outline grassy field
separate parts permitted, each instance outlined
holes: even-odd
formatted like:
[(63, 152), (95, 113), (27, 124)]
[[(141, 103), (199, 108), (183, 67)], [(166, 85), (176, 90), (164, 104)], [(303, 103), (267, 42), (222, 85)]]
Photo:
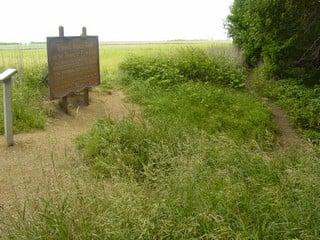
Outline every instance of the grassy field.
[[(13, 98), (14, 112), (14, 127), (15, 132), (22, 132), (29, 131), (33, 129), (43, 129), (45, 125), (47, 116), (50, 112), (41, 107), (43, 101), (48, 100), (48, 90), (45, 83), (45, 79), (47, 72), (47, 63), (46, 46), (43, 44), (31, 44), (27, 45), (0, 45), (0, 71), (9, 68), (16, 68), (18, 72), (15, 83)], [(102, 84), (107, 87), (110, 87), (110, 82), (117, 73), (119, 63), (132, 54), (145, 55), (150, 55), (162, 52), (171, 52), (178, 48), (185, 46), (193, 46), (201, 48), (206, 48), (210, 47), (220, 49), (228, 49), (232, 44), (227, 41), (216, 42), (204, 41), (182, 41), (178, 42), (138, 43), (100, 44), (100, 65), (102, 77)], [(2, 103), (0, 106), (0, 133), (4, 133), (3, 132)], [(2, 91), (0, 91), (0, 96), (2, 100)]]
[[(301, 144), (283, 150), (276, 145), (277, 131), (270, 109), (258, 97), (251, 94), (245, 89), (246, 73), (242, 61), (230, 43), (202, 43), (180, 44), (158, 44), (102, 46), (100, 55), (104, 81), (112, 88), (119, 88), (126, 93), (129, 99), (141, 107), (142, 115), (138, 120), (131, 117), (118, 121), (107, 118), (99, 119), (89, 131), (77, 137), (76, 144), (82, 156), (71, 187), (68, 191), (58, 190), (41, 200), (37, 199), (18, 212), (17, 216), (0, 215), (5, 239), (320, 239), (320, 209), (320, 153), (318, 148)], [(31, 91), (36, 85), (40, 96), (38, 103), (45, 97), (42, 88), (44, 84), (36, 84), (41, 77), (31, 74), (23, 80)], [(37, 52), (45, 59), (44, 49), (25, 49), (24, 56)], [(3, 56), (13, 50), (2, 50)]]
[[(195, 46), (204, 48), (212, 46), (217, 47), (223, 47), (230, 46), (231, 42), (229, 41), (180, 41), (176, 42), (166, 42), (144, 43), (109, 43), (100, 43), (100, 63), (102, 69), (112, 73), (116, 71), (119, 63), (127, 56), (131, 54), (151, 54), (155, 52), (167, 51), (184, 46)], [(0, 45), (0, 68), (11, 67), (20, 69), (37, 64), (42, 64), (47, 62), (46, 47), (44, 44), (30, 44), (26, 45)]]

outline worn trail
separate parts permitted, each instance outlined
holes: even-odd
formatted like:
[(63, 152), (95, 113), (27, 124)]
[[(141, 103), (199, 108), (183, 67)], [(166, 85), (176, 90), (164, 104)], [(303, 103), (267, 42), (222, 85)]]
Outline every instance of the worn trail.
[[(275, 123), (279, 132), (279, 134), (277, 138), (277, 147), (281, 150), (286, 150), (291, 148), (300, 146), (304, 144), (293, 127), (291, 125), (287, 114), (281, 107), (277, 106), (269, 101), (270, 100), (266, 98), (262, 98), (262, 101), (268, 106), (269, 106), (273, 115)], [(254, 94), (256, 90), (255, 89), (252, 83), (255, 77), (256, 77), (252, 71), (248, 74), (247, 86), (246, 84), (246, 86), (248, 91)]]
[(15, 136), (15, 146), (7, 148), (3, 138), (0, 140), (0, 210), (9, 208), (14, 204), (18, 204), (31, 197), (37, 196), (48, 192), (50, 185), (68, 181), (68, 174), (66, 174), (79, 158), (78, 152), (74, 143), (74, 139), (93, 125), (96, 119), (100, 117), (108, 116), (114, 119), (120, 119), (127, 116), (139, 114), (139, 108), (127, 101), (125, 95), (120, 91), (112, 91), (108, 94), (104, 92), (94, 91), (90, 93), (91, 104), (87, 107), (77, 107), (72, 109), (69, 116), (57, 110), (55, 118), (51, 118), (46, 126), (45, 130), (19, 134)]
[(271, 109), (280, 134), (278, 138), (278, 143), (281, 148), (285, 150), (296, 146), (300, 146), (302, 144), (301, 140), (295, 130), (290, 126), (290, 121), (289, 123), (288, 117), (284, 110), (283, 111), (280, 107), (274, 106), (272, 106)]

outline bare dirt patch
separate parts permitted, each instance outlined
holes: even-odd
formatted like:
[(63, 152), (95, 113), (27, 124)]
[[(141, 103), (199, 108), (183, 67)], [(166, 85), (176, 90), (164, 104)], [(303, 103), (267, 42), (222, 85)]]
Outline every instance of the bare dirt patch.
[(283, 111), (280, 107), (274, 106), (272, 108), (272, 113), (274, 117), (274, 119), (277, 125), (279, 132), (278, 142), (281, 148), (285, 150), (292, 147), (296, 146), (301, 145), (301, 141), (298, 135), (295, 130), (291, 127), (287, 115), (284, 110)]
[(68, 180), (68, 172), (79, 158), (79, 154), (74, 143), (74, 139), (80, 134), (89, 129), (94, 123), (97, 118), (108, 116), (114, 119), (119, 119), (130, 116), (136, 117), (140, 115), (140, 111), (137, 106), (128, 102), (123, 92), (114, 90), (107, 93), (96, 90), (90, 93), (90, 104), (87, 108), (76, 103), (74, 103), (69, 115), (67, 115), (58, 110), (57, 103), (53, 104), (49, 103), (50, 108), (55, 112), (55, 117), (49, 119), (48, 123), (45, 130), (19, 134), (15, 135), (15, 146), (8, 148), (2, 137), (0, 141), (0, 210), (9, 208), (14, 204), (18, 204), (28, 198), (47, 194), (50, 186), (54, 184), (59, 185)]

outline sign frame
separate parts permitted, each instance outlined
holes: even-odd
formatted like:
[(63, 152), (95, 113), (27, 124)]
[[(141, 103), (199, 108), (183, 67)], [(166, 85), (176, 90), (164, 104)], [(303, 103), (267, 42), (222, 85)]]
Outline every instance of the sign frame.
[[(66, 97), (72, 93), (80, 92), (89, 88), (97, 86), (101, 84), (100, 68), (99, 47), (99, 41), (98, 36), (91, 36), (84, 35), (80, 36), (71, 36), (47, 37), (47, 48), (48, 70), (48, 82), (49, 86), (50, 98), (52, 100)], [(53, 88), (53, 85), (57, 83), (58, 81), (62, 81), (62, 83), (69, 83), (66, 79), (59, 80), (54, 78), (54, 73), (60, 72), (53, 70), (53, 66), (56, 61), (52, 57), (58, 55), (52, 49), (56, 48), (55, 44), (67, 45), (68, 43), (77, 40), (82, 41), (86, 40), (95, 42), (94, 51), (96, 51), (97, 59), (94, 60), (96, 65), (94, 71), (96, 74), (96, 79), (88, 79), (83, 85), (77, 86), (75, 78), (73, 81), (68, 81), (74, 84), (72, 87), (68, 87), (65, 91), (60, 91), (60, 92)], [(81, 67), (84, 72), (83, 68), (85, 67), (85, 64), (80, 64), (79, 68), (80, 76), (81, 74)], [(73, 69), (72, 67), (64, 69), (67, 71)], [(63, 52), (61, 53), (68, 56), (68, 53)], [(76, 61), (78, 59), (74, 59), (73, 60), (71, 56), (72, 61)], [(66, 47), (66, 52), (69, 50)], [(63, 74), (62, 71), (61, 69), (61, 74)]]

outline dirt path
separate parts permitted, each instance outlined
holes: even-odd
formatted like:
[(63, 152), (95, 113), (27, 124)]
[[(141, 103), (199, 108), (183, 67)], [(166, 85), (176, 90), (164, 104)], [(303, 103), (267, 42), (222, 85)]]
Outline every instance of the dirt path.
[(7, 148), (2, 136), (0, 143), (0, 210), (8, 208), (23, 199), (41, 194), (52, 184), (66, 180), (67, 176), (66, 172), (72, 167), (79, 158), (78, 152), (75, 147), (74, 140), (78, 135), (86, 131), (94, 123), (97, 118), (105, 116), (109, 116), (114, 119), (119, 119), (131, 115), (135, 116), (139, 115), (139, 108), (127, 101), (125, 95), (120, 91), (113, 91), (108, 94), (97, 91), (90, 92), (90, 105), (87, 107), (78, 107), (71, 110), (69, 116), (57, 110), (55, 118), (49, 119), (49, 122), (45, 130), (15, 135), (15, 146)]
[(271, 108), (273, 116), (278, 128), (279, 132), (278, 143), (281, 149), (285, 150), (296, 146), (300, 146), (302, 144), (301, 140), (296, 132), (291, 126), (287, 116), (286, 112), (279, 107), (277, 106), (272, 106)]
[[(267, 98), (262, 98), (262, 101), (270, 108), (274, 118), (279, 134), (277, 140), (277, 146), (279, 150), (286, 150), (293, 147), (300, 146), (303, 144), (302, 141), (298, 135), (295, 130), (291, 125), (287, 114), (283, 109), (278, 106), (277, 106), (270, 102), (271, 101)], [(253, 72), (252, 71), (248, 73), (248, 79), (246, 87), (249, 92), (256, 95), (256, 91), (252, 83), (255, 77)]]

